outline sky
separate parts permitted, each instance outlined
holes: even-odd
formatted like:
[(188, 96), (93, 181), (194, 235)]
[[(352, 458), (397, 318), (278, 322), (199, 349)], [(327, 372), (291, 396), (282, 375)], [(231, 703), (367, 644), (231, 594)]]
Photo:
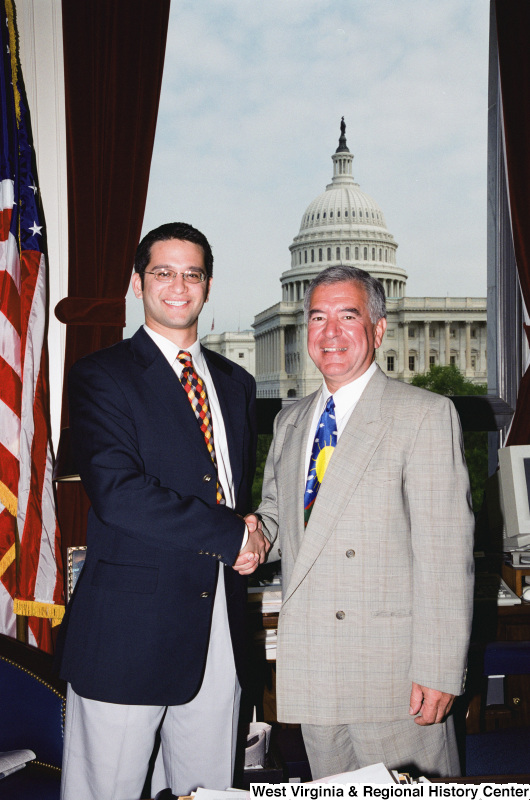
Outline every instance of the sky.
[[(185, 220), (204, 232), (214, 253), (214, 278), (210, 300), (200, 318), (199, 335), (209, 333), (250, 329), (255, 315), (281, 300), (280, 275), (290, 267), (289, 245), (297, 234), (306, 207), (332, 181), (332, 155), (338, 144), (341, 116), (345, 118), (355, 181), (382, 209), (388, 229), (398, 243), (397, 264), (408, 272), (407, 296), (486, 296), (486, 196), (489, 0), (327, 0), (200, 0), (172, 0), (167, 40), (164, 73), (143, 230), (143, 234), (165, 222)], [(132, 334), (143, 320), (141, 303), (128, 293), (126, 335)]]

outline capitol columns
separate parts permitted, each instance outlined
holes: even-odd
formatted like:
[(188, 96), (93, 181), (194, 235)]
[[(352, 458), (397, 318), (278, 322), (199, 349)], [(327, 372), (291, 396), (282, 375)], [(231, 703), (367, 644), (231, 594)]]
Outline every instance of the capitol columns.
[(445, 365), (448, 366), (450, 365), (450, 329), (451, 321), (446, 320), (444, 323), (445, 329), (444, 334), (445, 332)]
[(285, 351), (285, 327), (280, 323), (278, 332), (279, 336), (279, 367), (278, 371), (280, 380), (285, 380), (287, 376), (286, 374)]
[(429, 358), (430, 354), (430, 334), (429, 321), (425, 321), (424, 324), (424, 371), (426, 374), (429, 370), (430, 366)]
[(403, 356), (403, 377), (406, 378), (410, 375), (409, 366), (409, 353), (408, 322), (404, 320), (401, 324), (402, 324), (403, 334), (403, 350), (402, 348)]
[(471, 364), (471, 321), (465, 321), (465, 353), (466, 371), (466, 375), (472, 375)]

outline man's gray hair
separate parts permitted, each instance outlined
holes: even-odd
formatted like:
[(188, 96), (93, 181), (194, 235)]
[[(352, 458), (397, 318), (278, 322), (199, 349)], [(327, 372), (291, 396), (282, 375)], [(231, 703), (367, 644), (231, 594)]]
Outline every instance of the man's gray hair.
[(367, 305), (371, 321), (374, 325), (382, 318), (386, 318), (386, 304), (384, 288), (381, 282), (362, 269), (350, 266), (339, 265), (326, 268), (322, 271), (312, 280), (307, 289), (304, 298), (304, 316), (307, 323), (312, 295), (315, 289), (321, 285), (328, 285), (341, 282), (351, 282), (364, 288), (367, 296)]

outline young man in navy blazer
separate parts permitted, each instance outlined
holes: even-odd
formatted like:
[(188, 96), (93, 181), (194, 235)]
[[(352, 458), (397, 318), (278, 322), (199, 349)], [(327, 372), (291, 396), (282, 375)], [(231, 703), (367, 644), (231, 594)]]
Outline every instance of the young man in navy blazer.
[(264, 560), (269, 545), (261, 533), (241, 518), (248, 510), (255, 463), (255, 381), (245, 370), (218, 354), (201, 347), (197, 332), (198, 318), (211, 288), (213, 257), (205, 235), (185, 223), (169, 223), (149, 232), (138, 246), (132, 283), (135, 295), (143, 301), (146, 322), (132, 338), (81, 359), (71, 370), (69, 381), (71, 435), (81, 478), (91, 502), (87, 534), (87, 558), (63, 623), (60, 644), (62, 677), (69, 681), (61, 800), (132, 800), (141, 796), (156, 733), (160, 729), (162, 757), (156, 765), (151, 794), (167, 786), (177, 795), (187, 795), (198, 786), (225, 790), (232, 782), (244, 646), (245, 578)]

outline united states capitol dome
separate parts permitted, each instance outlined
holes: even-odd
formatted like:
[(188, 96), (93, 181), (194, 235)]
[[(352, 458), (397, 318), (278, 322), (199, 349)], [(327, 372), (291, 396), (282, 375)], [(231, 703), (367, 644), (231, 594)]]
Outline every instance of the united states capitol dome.
[(322, 269), (340, 264), (351, 265), (364, 269), (382, 282), (388, 298), (399, 298), (405, 295), (407, 276), (405, 270), (396, 265), (397, 242), (387, 228), (381, 208), (354, 180), (352, 169), (353, 156), (350, 152), (346, 141), (344, 117), (341, 122), (341, 133), (338, 147), (332, 156), (333, 166), (332, 182), (307, 207), (302, 217), (299, 231), (290, 247), (291, 255), (291, 268), (282, 274), (281, 280), (284, 300), (296, 299), (300, 294), (300, 290)]

